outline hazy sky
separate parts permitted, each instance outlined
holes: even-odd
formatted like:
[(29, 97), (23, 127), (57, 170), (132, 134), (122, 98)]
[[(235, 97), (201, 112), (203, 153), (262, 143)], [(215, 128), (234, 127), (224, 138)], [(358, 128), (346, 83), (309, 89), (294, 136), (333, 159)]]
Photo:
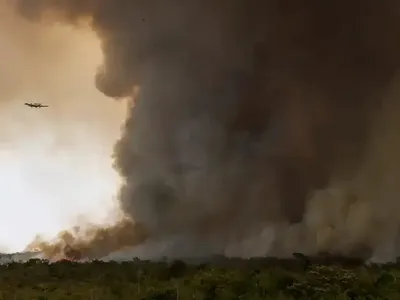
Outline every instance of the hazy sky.
[[(114, 205), (113, 198), (117, 191), (118, 177), (112, 168), (111, 152), (114, 142), (119, 137), (121, 124), (125, 116), (125, 104), (116, 102), (107, 98), (97, 91), (94, 85), (94, 74), (102, 59), (99, 41), (89, 29), (76, 29), (62, 25), (47, 26), (29, 23), (14, 15), (4, 4), (0, 4), (0, 125), (0, 210), (0, 250), (16, 251), (24, 248), (38, 232), (53, 235), (62, 229), (75, 224), (76, 218), (84, 215), (96, 222), (102, 222)], [(45, 109), (32, 109), (23, 105), (24, 102), (40, 102), (51, 105)]]

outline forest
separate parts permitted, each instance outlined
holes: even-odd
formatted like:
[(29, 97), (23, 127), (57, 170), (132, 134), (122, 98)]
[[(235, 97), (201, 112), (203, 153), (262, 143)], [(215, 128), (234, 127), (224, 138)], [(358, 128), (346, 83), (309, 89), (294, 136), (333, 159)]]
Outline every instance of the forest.
[(218, 257), (209, 260), (205, 263), (161, 260), (157, 262), (143, 261), (136, 258), (122, 262), (106, 262), (102, 261), (80, 262), (64, 260), (53, 263), (44, 260), (32, 259), (24, 263), (12, 262), (0, 265), (0, 299), (41, 300), (50, 299), (54, 300), (65, 299), (105, 300), (120, 299), (152, 299), (157, 300), (196, 299), (200, 300), (223, 299), (277, 299), (281, 300), (298, 299), (400, 299), (400, 263), (394, 263), (382, 265), (366, 264), (357, 259), (337, 257), (310, 258), (296, 252), (292, 259), (264, 258), (244, 259), (230, 259)]

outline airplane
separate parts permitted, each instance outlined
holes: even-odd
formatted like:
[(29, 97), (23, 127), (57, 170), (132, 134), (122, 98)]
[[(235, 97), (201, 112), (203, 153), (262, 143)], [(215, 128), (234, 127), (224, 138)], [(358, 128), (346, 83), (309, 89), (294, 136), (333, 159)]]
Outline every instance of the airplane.
[(40, 103), (25, 103), (23, 104), (32, 108), (41, 108), (48, 107), (48, 105), (44, 105)]

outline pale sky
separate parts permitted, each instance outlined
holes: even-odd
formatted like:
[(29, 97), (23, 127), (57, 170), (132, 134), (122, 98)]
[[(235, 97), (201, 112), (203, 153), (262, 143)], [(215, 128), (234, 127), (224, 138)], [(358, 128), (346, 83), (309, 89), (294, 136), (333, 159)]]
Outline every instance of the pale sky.
[[(125, 116), (125, 104), (107, 98), (97, 91), (94, 85), (94, 74), (102, 59), (100, 44), (95, 35), (88, 29), (75, 29), (67, 26), (55, 25), (51, 27), (27, 23), (11, 13), (4, 4), (0, 4), (0, 182), (0, 251), (20, 251), (38, 234), (54, 235), (61, 230), (75, 225), (76, 219), (83, 216), (94, 222), (103, 222), (116, 205), (115, 199), (118, 189), (119, 177), (112, 168), (111, 154), (114, 142), (118, 139), (121, 126)], [(51, 105), (49, 108), (32, 109), (23, 105), (24, 102), (40, 102)]]

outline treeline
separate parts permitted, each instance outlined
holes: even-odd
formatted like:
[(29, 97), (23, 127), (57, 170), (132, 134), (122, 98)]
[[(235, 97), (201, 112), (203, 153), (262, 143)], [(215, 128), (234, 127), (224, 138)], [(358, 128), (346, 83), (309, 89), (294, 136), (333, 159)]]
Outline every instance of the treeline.
[(366, 265), (361, 261), (351, 258), (327, 256), (310, 258), (296, 253), (294, 259), (263, 258), (244, 260), (215, 257), (199, 264), (193, 262), (171, 261), (152, 262), (135, 259), (123, 262), (108, 262), (96, 261), (83, 263), (64, 260), (56, 263), (35, 259), (22, 263), (11, 262), (0, 266), (0, 299), (41, 299), (85, 299), (96, 300), (129, 299), (179, 300), (190, 299), (206, 300), (217, 299), (283, 299), (400, 299), (400, 264)]

